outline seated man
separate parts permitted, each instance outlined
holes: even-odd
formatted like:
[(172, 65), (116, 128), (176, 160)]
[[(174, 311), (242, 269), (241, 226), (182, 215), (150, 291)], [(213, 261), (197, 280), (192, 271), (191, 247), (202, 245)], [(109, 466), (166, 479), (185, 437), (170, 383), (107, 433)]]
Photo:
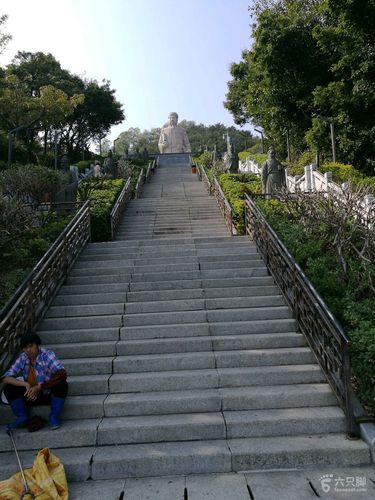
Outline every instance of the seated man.
[(49, 419), (51, 429), (58, 429), (60, 425), (58, 418), (61, 412), (68, 390), (68, 385), (66, 381), (67, 374), (63, 366), (56, 356), (54, 352), (41, 347), (41, 339), (36, 333), (30, 332), (21, 336), (20, 346), (23, 351), (7, 372), (3, 375), (4, 393), (16, 417), (15, 421), (9, 424), (7, 428), (16, 428), (25, 425), (28, 419), (27, 405), (33, 405), (51, 404)]
[(177, 125), (178, 121), (178, 114), (174, 112), (169, 114), (169, 125), (163, 128), (162, 129), (160, 135), (158, 144), (160, 153), (187, 153), (191, 152), (191, 149), (188, 137), (185, 129)]

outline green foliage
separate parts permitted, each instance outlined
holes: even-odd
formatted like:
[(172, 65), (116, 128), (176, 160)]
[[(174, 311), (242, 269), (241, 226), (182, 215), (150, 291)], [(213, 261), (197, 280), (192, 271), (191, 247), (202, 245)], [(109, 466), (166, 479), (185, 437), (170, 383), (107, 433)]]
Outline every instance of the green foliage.
[(75, 162), (75, 164), (78, 168), (80, 174), (85, 174), (86, 169), (91, 167), (91, 164), (94, 162), (91, 160), (82, 160), (78, 162)]
[(375, 297), (371, 290), (360, 262), (354, 257), (348, 261), (348, 276), (344, 279), (337, 258), (327, 246), (323, 245), (323, 241), (305, 229), (300, 223), (291, 221), (284, 205), (278, 201), (274, 200), (269, 201), (257, 199), (257, 204), (271, 225), (300, 265), (328, 306), (347, 331), (352, 341), (351, 354), (352, 366), (357, 393), (369, 411), (375, 412), (374, 386), (375, 382)]
[(12, 63), (8, 65), (4, 73), (0, 75), (0, 102), (2, 111), (1, 124), (6, 131), (17, 126), (25, 126), (16, 135), (26, 149), (27, 155), (25, 161), (15, 150), (14, 159), (25, 162), (36, 162), (35, 149), (40, 140), (38, 133), (43, 132), (45, 137), (47, 150), (53, 151), (53, 135), (48, 133), (51, 127), (61, 129), (60, 144), (67, 152), (72, 163), (81, 157), (83, 147), (88, 152), (91, 141), (97, 141), (108, 133), (112, 125), (120, 123), (124, 117), (121, 103), (116, 100), (114, 90), (110, 88), (110, 82), (104, 80), (100, 83), (91, 79), (83, 79), (61, 68), (60, 64), (51, 54), (24, 52), (18, 52)]
[(21, 215), (25, 210), (20, 202), (10, 201), (10, 206), (17, 210), (11, 214), (3, 205), (0, 211), (0, 220), (2, 215), (6, 220), (0, 222), (0, 227), (7, 227), (3, 225), (8, 221), (8, 227), (12, 232), (12, 243), (2, 247), (0, 242), (0, 308), (8, 300), (32, 268), (48, 249), (66, 226), (70, 220), (72, 216), (63, 216), (53, 213), (44, 214), (26, 211), (26, 213), (33, 223), (25, 225), (20, 219)]
[(31, 200), (32, 205), (36, 207), (40, 205), (43, 201), (52, 200), (56, 194), (60, 191), (67, 180), (66, 176), (59, 171), (38, 165), (16, 165), (2, 172), (0, 176), (0, 189), (11, 198), (18, 200)]
[(194, 160), (197, 163), (202, 166), (206, 169), (211, 168), (213, 165), (213, 157), (212, 152), (206, 151), (195, 157)]
[(309, 150), (306, 150), (305, 152), (301, 154), (296, 162), (291, 164), (287, 166), (288, 170), (288, 171), (291, 175), (296, 176), (303, 175), (305, 166), (315, 163), (316, 159), (316, 156), (314, 152)]
[(92, 241), (96, 242), (101, 241), (109, 241), (111, 238), (110, 215), (112, 209), (126, 181), (122, 179), (105, 179), (99, 183), (97, 183), (90, 193), (91, 235)]
[(9, 200), (2, 196), (0, 196), (0, 260), (4, 259), (6, 254), (10, 252), (19, 246), (26, 231), (30, 231), (34, 223), (35, 218), (31, 212), (25, 208), (21, 202), (17, 200)]
[(374, 73), (375, 61), (375, 43), (374, 34), (375, 5), (374, 1), (352, 0), (321, 0), (317, 1), (295, 0), (257, 0), (252, 10), (253, 18), (251, 38), (254, 42), (249, 50), (243, 51), (240, 62), (231, 64), (231, 80), (228, 84), (225, 106), (232, 114), (237, 125), (249, 122), (262, 126), (268, 139), (275, 145), (280, 156), (286, 156), (286, 130), (289, 130), (290, 142), (295, 150), (302, 151), (306, 149), (317, 150), (327, 159), (331, 154), (330, 121), (334, 121), (338, 156), (368, 175), (373, 174), (375, 165), (375, 128), (373, 122), (375, 111)]
[(254, 153), (250, 154), (250, 157), (261, 167), (263, 164), (267, 159), (267, 154), (265, 153), (259, 153), (257, 154)]
[(363, 179), (363, 175), (351, 165), (344, 164), (336, 162), (336, 163), (332, 162), (328, 162), (320, 166), (319, 170), (324, 173), (327, 172), (331, 172), (334, 181), (338, 183), (348, 182), (349, 181), (355, 184), (357, 184)]
[(247, 158), (251, 153), (250, 149), (246, 149), (246, 150), (239, 152), (238, 157), (239, 155), (239, 160), (241, 161), (245, 161)]
[(245, 201), (244, 203), (245, 194), (249, 194), (249, 195), (261, 192), (261, 185), (259, 177), (253, 174), (246, 173), (236, 174), (224, 173), (218, 179), (219, 183), (226, 197), (232, 208), (232, 218), (238, 234), (243, 234), (245, 229), (244, 213)]

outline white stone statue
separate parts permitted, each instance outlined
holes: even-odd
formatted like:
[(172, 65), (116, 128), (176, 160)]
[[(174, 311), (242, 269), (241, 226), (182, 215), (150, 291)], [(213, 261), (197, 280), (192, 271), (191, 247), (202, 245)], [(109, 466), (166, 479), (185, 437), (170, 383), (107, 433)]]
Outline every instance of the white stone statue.
[(191, 152), (191, 149), (188, 137), (185, 129), (177, 125), (178, 121), (178, 114), (172, 111), (169, 115), (169, 125), (162, 128), (160, 135), (158, 144), (160, 153), (187, 153)]

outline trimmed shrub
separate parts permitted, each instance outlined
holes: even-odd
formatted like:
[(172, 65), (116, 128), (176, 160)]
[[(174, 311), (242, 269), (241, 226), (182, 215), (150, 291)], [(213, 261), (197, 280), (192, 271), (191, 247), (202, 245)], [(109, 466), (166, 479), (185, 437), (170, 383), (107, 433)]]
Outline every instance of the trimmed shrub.
[[(337, 258), (329, 248), (315, 235), (306, 231), (302, 225), (289, 219), (285, 206), (275, 200), (267, 201), (258, 198), (256, 202), (271, 225), (300, 265), (330, 309), (346, 330), (352, 341), (351, 352), (351, 358), (355, 388), (358, 395), (368, 411), (375, 413), (375, 328), (375, 295), (363, 273), (363, 269), (358, 259), (352, 258), (348, 260), (348, 271), (345, 277), (341, 271)], [(372, 267), (375, 275), (375, 266)]]
[(232, 216), (234, 224), (238, 234), (244, 234), (245, 228), (244, 214), (245, 202), (245, 194), (257, 194), (261, 193), (261, 182), (259, 177), (254, 174), (246, 173), (236, 174), (224, 173), (218, 179), (219, 183), (226, 197), (232, 208)]
[(106, 241), (111, 240), (110, 213), (125, 183), (125, 179), (105, 179), (97, 188), (93, 189), (90, 195), (90, 200), (91, 206), (90, 210), (91, 218), (91, 237), (93, 242)]
[(319, 169), (322, 173), (331, 172), (333, 180), (338, 183), (350, 182), (358, 184), (363, 178), (363, 175), (351, 165), (335, 162), (327, 162), (320, 166)]

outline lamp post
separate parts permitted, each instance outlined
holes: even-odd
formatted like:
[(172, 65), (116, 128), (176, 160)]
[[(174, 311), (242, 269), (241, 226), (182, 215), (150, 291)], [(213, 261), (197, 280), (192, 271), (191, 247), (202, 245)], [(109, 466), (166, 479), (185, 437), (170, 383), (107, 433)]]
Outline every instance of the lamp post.
[(54, 168), (57, 169), (58, 167), (58, 154), (59, 136), (59, 131), (55, 130), (54, 135)]
[(28, 127), (30, 125), (22, 125), (13, 129), (8, 132), (8, 165), (11, 165), (12, 159), (13, 136), (15, 133), (23, 129)]
[(117, 138), (113, 141), (113, 154), (115, 154), (116, 148), (116, 140), (117, 142), (120, 138), (119, 137)]
[(327, 123), (329, 123), (330, 127), (331, 142), (332, 152), (332, 161), (336, 163), (336, 138), (335, 133), (334, 122), (332, 118), (327, 117), (319, 115), (316, 115), (318, 118)]
[(264, 135), (262, 130), (255, 128), (254, 127), (254, 131), (258, 132), (261, 136), (262, 152), (263, 153), (265, 152), (264, 145)]

